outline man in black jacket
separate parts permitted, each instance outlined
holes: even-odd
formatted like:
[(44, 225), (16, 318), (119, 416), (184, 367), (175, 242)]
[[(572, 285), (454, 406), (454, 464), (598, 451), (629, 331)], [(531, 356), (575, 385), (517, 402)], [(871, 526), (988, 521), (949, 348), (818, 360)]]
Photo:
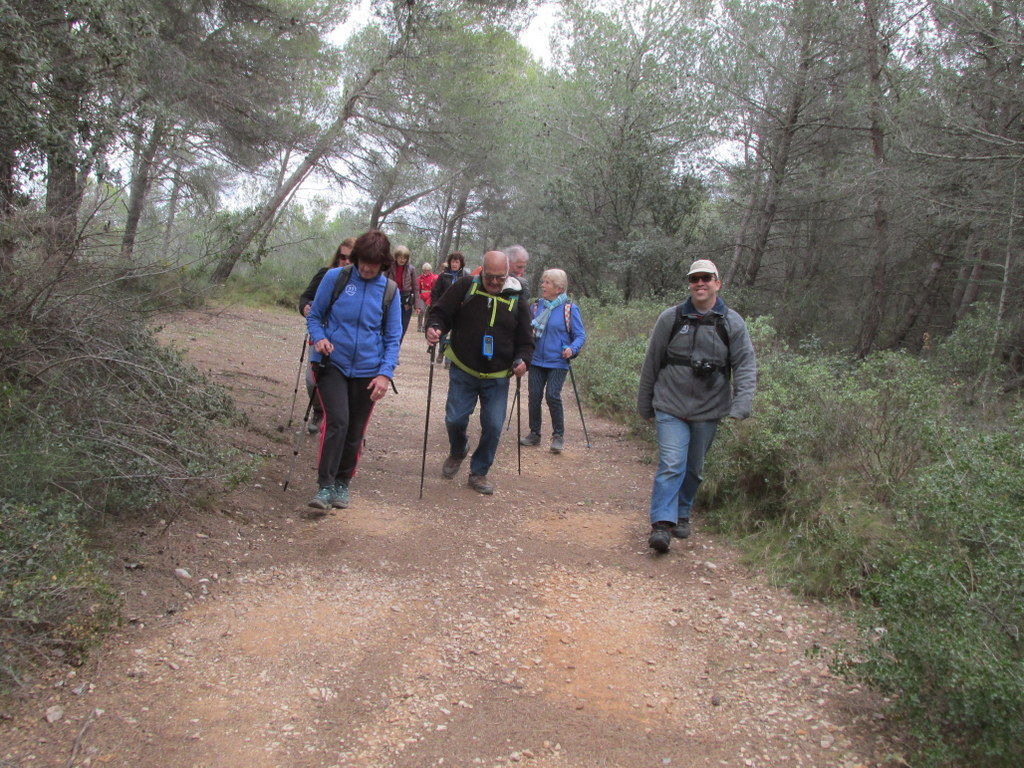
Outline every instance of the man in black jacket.
[(468, 421), (479, 399), (480, 405), (481, 437), (470, 463), (469, 486), (479, 493), (493, 494), (493, 486), (487, 477), (497, 450), (508, 400), (508, 382), (512, 375), (520, 377), (526, 372), (534, 347), (529, 309), (521, 297), (522, 286), (518, 279), (509, 275), (509, 260), (501, 250), (485, 253), (480, 276), (460, 278), (432, 305), (427, 318), (426, 341), (431, 345), (437, 344), (444, 333), (450, 333), (450, 341), (444, 354), (451, 362), (445, 421), (451, 450), (441, 469), (444, 477), (453, 478), (469, 452)]

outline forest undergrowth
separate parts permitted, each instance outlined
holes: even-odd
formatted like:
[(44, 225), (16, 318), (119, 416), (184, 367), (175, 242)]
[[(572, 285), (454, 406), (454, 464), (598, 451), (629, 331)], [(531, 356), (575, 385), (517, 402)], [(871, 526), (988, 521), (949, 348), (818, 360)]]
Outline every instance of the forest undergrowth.
[[(850, 606), (861, 629), (860, 643), (834, 658), (833, 668), (889, 694), (895, 714), (905, 719), (918, 744), (914, 765), (1016, 766), (1024, 747), (1024, 665), (1020, 629), (1024, 624), (1024, 536), (1020, 525), (1024, 499), (1024, 404), (1008, 384), (1012, 376), (986, 355), (995, 312), (983, 305), (950, 336), (920, 354), (881, 351), (857, 362), (812, 340), (795, 348), (776, 335), (770, 318), (747, 318), (758, 359), (759, 385), (751, 420), (723, 423), (709, 458), (699, 501), (706, 521), (738, 542), (750, 564), (797, 593)], [(581, 303), (589, 335), (587, 350), (576, 363), (586, 402), (601, 413), (619, 418), (653, 442), (653, 431), (635, 415), (635, 392), (649, 331), (664, 305), (638, 302), (616, 307), (585, 301)]]

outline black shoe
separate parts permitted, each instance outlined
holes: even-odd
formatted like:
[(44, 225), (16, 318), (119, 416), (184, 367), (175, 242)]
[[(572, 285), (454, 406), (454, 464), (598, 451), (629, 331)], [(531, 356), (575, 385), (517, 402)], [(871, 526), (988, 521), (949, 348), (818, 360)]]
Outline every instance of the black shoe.
[(468, 480), (468, 486), (478, 493), (485, 495), (493, 495), (493, 486), (487, 479), (486, 475), (477, 475), (470, 472)]
[(690, 526), (689, 519), (682, 519), (674, 526), (672, 528), (671, 532), (673, 537), (680, 539), (687, 539), (690, 535)]
[(466, 455), (460, 456), (449, 455), (444, 462), (442, 466), (442, 473), (443, 477), (450, 479), (457, 474), (462, 463)]
[(658, 522), (653, 525), (651, 534), (649, 538), (649, 547), (660, 553), (668, 553), (671, 542), (671, 532), (672, 524), (665, 522)]

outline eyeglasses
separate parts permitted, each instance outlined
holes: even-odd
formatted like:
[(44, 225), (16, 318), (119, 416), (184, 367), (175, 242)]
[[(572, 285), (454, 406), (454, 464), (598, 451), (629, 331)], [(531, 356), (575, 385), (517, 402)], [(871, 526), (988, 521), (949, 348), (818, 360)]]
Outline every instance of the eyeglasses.
[(482, 273), (481, 277), (485, 281), (493, 282), (500, 281), (504, 281), (508, 275), (502, 274), (497, 275)]
[(700, 282), (710, 283), (716, 280), (718, 278), (713, 275), (706, 275), (696, 274), (694, 275), (689, 275), (688, 277), (689, 283), (694, 284)]

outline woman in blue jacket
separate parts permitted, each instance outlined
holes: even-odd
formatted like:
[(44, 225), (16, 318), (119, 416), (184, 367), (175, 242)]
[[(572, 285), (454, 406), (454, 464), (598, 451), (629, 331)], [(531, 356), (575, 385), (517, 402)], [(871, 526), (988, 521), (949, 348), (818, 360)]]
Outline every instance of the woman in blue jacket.
[[(383, 273), (391, 266), (391, 247), (388, 238), (379, 230), (371, 230), (357, 238), (351, 254), (352, 266), (328, 270), (318, 287), (307, 317), (307, 326), (313, 348), (310, 356), (314, 369), (318, 398), (324, 413), (318, 462), (318, 491), (308, 505), (319, 510), (348, 507), (349, 485), (355, 472), (366, 427), (374, 404), (386, 395), (397, 365), (402, 334), (401, 306), (395, 291), (390, 292), (390, 302), (386, 302), (388, 279)], [(340, 278), (344, 287), (333, 301), (334, 288)]]
[(567, 275), (562, 269), (549, 269), (543, 273), (540, 285), (541, 298), (532, 305), (533, 327), (536, 344), (528, 375), (529, 411), (530, 433), (521, 439), (521, 444), (527, 446), (539, 445), (541, 438), (542, 400), (546, 399), (551, 419), (552, 437), (550, 450), (560, 454), (564, 445), (564, 412), (561, 397), (561, 391), (569, 371), (570, 360), (578, 355), (587, 338), (578, 306), (567, 298)]

